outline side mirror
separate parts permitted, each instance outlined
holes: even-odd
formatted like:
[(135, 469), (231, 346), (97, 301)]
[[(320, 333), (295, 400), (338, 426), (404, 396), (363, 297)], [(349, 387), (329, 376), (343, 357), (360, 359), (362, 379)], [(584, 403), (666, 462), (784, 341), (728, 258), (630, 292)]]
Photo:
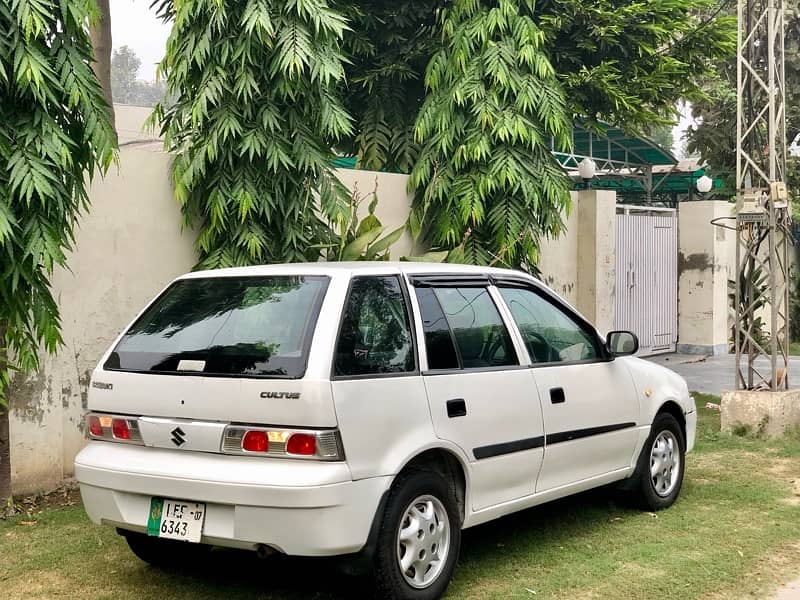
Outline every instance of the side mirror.
[(612, 331), (607, 335), (606, 342), (606, 347), (609, 353), (613, 356), (623, 356), (635, 354), (639, 348), (638, 339), (634, 333), (627, 331)]

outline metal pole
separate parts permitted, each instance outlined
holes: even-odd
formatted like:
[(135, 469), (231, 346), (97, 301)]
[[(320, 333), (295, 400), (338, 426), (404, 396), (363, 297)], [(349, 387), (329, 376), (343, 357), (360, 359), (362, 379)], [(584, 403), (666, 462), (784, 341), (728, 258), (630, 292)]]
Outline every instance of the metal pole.
[(737, 222), (737, 237), (735, 247), (735, 262), (736, 266), (734, 320), (735, 338), (734, 342), (735, 354), (735, 378), (734, 389), (741, 389), (745, 387), (741, 369), (741, 327), (742, 323), (740, 316), (742, 303), (741, 290), (741, 244), (742, 246), (741, 235), (742, 235)]
[[(783, 185), (786, 158), (784, 64), (784, 0), (737, 0), (737, 113), (736, 138), (737, 234), (736, 257), (735, 324), (736, 388), (775, 390), (788, 387), (788, 278), (787, 274), (788, 256), (786, 229), (790, 219)], [(741, 363), (743, 353), (747, 355), (747, 374), (745, 378)], [(769, 373), (764, 373), (763, 362), (769, 363)], [(761, 321), (768, 323), (769, 331), (763, 331)], [(761, 245), (765, 240), (767, 244), (766, 253)]]
[[(779, 150), (775, 145), (777, 138), (777, 120), (775, 96), (777, 91), (776, 82), (776, 44), (777, 40), (776, 29), (776, 17), (775, 0), (768, 0), (767, 20), (768, 54), (768, 88), (767, 92), (768, 104), (768, 132), (769, 178), (770, 182), (778, 181), (777, 157)], [(774, 210), (770, 209), (771, 222), (770, 227), (774, 233)], [(771, 207), (775, 204), (771, 202)]]

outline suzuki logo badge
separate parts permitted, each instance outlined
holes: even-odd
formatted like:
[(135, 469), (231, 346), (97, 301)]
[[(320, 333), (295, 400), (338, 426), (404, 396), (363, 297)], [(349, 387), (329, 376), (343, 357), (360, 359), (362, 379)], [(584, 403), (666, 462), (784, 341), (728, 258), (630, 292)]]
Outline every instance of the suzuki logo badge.
[(180, 427), (177, 427), (171, 431), (172, 436), (171, 440), (178, 447), (182, 445), (186, 442), (185, 433)]

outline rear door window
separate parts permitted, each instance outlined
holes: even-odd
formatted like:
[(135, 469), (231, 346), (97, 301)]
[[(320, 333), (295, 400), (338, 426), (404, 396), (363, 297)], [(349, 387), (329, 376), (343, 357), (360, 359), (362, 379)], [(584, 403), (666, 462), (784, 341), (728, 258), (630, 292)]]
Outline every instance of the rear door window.
[(170, 286), (142, 315), (123, 336), (104, 365), (105, 369), (141, 372), (291, 378), (301, 378), (305, 372), (312, 338), (317, 318), (328, 284), (328, 278), (321, 276), (254, 276), (250, 277), (222, 277), (181, 279)]
[(460, 364), (451, 329), (435, 294), (433, 288), (417, 288), (416, 293), (421, 315), (425, 339), (426, 352), (428, 363), (428, 368), (432, 370), (453, 369), (460, 369)]
[(486, 287), (440, 287), (436, 288), (418, 288), (416, 293), (420, 306), (425, 334), (429, 369), (446, 369), (451, 368), (478, 369), (507, 366), (515, 366), (519, 364), (510, 335)]

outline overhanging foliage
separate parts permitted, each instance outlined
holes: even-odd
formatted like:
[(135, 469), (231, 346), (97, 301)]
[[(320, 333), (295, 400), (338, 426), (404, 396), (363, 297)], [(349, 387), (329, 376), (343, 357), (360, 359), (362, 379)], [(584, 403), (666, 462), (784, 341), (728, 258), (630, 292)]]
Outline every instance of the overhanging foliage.
[(423, 74), (431, 56), (441, 46), (437, 20), (438, 8), (442, 3), (437, 0), (408, 0), (399, 3), (393, 0), (363, 0), (346, 5), (345, 9), (352, 20), (352, 30), (345, 38), (345, 46), (349, 59), (346, 69), (345, 104), (355, 120), (354, 133), (339, 147), (346, 153), (358, 156), (358, 167), (376, 170), (384, 169), (411, 172), (420, 150), (414, 135), (414, 126), (420, 107), (426, 96)]
[(425, 76), (429, 94), (418, 115), (416, 135), (423, 147), (410, 182), (422, 191), (411, 221), (414, 232), (437, 247), (456, 248), (450, 260), (475, 264), (535, 265), (538, 259), (538, 240), (541, 234), (555, 234), (561, 226), (561, 215), (568, 203), (568, 181), (550, 152), (551, 137), (559, 150), (569, 147), (571, 127), (564, 96), (545, 48), (545, 35), (536, 22), (533, 3), (502, 0), (492, 7), (480, 2), (457, 2), (445, 13), (442, 24), (443, 46), (432, 58)]
[(570, 144), (571, 122), (577, 117), (600, 128), (602, 120), (639, 134), (671, 121), (678, 100), (699, 98), (713, 62), (735, 47), (731, 19), (713, 14), (714, 0), (447, 0), (366, 0), (333, 4), (326, 0), (182, 0), (156, 0), (162, 18), (175, 21), (162, 69), (175, 104), (159, 106), (155, 116), (163, 125), (169, 149), (175, 153), (174, 182), (187, 226), (198, 226), (202, 267), (318, 258), (318, 248), (331, 244), (346, 220), (345, 197), (330, 170), (331, 148), (357, 154), (360, 167), (412, 171), (418, 197), (411, 225), (422, 246), (451, 250), (449, 260), (530, 267), (537, 262), (540, 237), (557, 234), (569, 205), (568, 182), (550, 156), (551, 143), (562, 149)]
[(159, 15), (173, 23), (161, 72), (165, 73), (170, 104), (158, 104), (153, 117), (161, 122), (168, 149), (174, 153), (173, 178), (175, 194), (182, 207), (186, 225), (200, 228), (196, 244), (202, 268), (211, 268), (258, 263), (315, 260), (320, 254), (318, 244), (330, 238), (331, 232), (325, 221), (342, 221), (348, 194), (332, 174), (333, 144), (352, 131), (351, 120), (339, 99), (339, 85), (344, 79), (342, 40), (347, 27), (344, 17), (326, 0), (310, 0), (226, 2), (222, 0), (159, 1)]
[[(511, 161), (503, 148), (509, 141), (487, 148), (495, 175), (500, 175), (500, 161), (514, 184), (494, 196), (486, 196), (486, 163), (461, 163), (453, 145), (479, 133), (486, 140), (494, 137), (499, 114), (536, 122), (536, 111), (517, 113), (517, 102), (527, 94), (520, 89), (531, 78), (527, 56), (517, 54), (519, 41), (512, 24), (531, 21), (543, 37), (535, 47), (540, 64), (549, 63), (554, 76), (537, 82), (536, 97), (547, 108), (553, 98), (564, 98), (557, 122), (568, 124), (562, 135), (553, 135), (555, 144), (566, 144), (573, 118), (602, 130), (601, 121), (610, 122), (635, 134), (647, 134), (674, 120), (676, 103), (684, 99), (703, 98), (703, 83), (711, 77), (717, 62), (735, 49), (735, 22), (726, 14), (717, 14), (715, 0), (540, 0), (455, 0), (433, 4), (402, 2), (397, 10), (414, 4), (421, 40), (417, 49), (431, 55), (427, 62), (406, 52), (375, 52), (380, 69), (356, 60), (347, 73), (354, 82), (366, 80), (385, 97), (403, 100), (402, 115), (419, 111), (417, 142), (427, 140), (427, 150), (415, 164), (414, 181), (419, 187), (416, 219), (411, 222), (424, 244), (455, 250), (449, 259), (470, 262), (494, 261), (519, 267), (536, 259), (540, 236), (558, 233), (563, 212), (569, 205), (564, 181), (545, 155), (553, 133), (544, 128), (530, 130), (527, 123), (510, 145), (525, 156)], [(358, 130), (360, 161), (373, 168), (394, 166), (391, 140), (400, 139), (408, 124), (394, 109), (396, 102), (382, 103), (384, 113), (373, 112), (374, 119)], [(395, 13), (389, 7), (369, 12), (386, 27), (374, 25), (360, 32), (376, 50), (411, 39), (407, 20), (395, 29)], [(490, 87), (494, 98), (491, 109), (477, 97), (455, 98), (447, 94), (467, 84), (458, 80), (470, 70), (497, 74)], [(412, 88), (423, 78), (422, 63), (427, 64), (429, 82), (425, 96), (404, 94), (409, 85), (395, 75), (399, 70)], [(461, 129), (467, 117), (482, 111), (495, 117), (468, 131)], [(429, 35), (431, 19), (438, 19), (440, 41)], [(548, 190), (532, 201), (531, 190)], [(354, 94), (347, 97), (349, 111), (360, 110), (351, 104)], [(471, 178), (472, 183), (483, 181), (483, 189), (465, 183)], [(458, 171), (458, 187), (449, 179)], [(430, 80), (431, 72), (437, 72), (439, 81)], [(413, 110), (408, 105), (420, 98)], [(434, 113), (433, 131), (429, 118)], [(430, 154), (438, 146), (438, 155)]]
[(52, 353), (61, 343), (59, 315), (48, 281), (55, 265), (65, 264), (65, 252), (71, 248), (75, 223), (81, 211), (87, 207), (86, 176), (107, 169), (113, 157), (116, 140), (102, 92), (90, 66), (92, 51), (87, 28), (90, 20), (97, 17), (94, 3), (82, 0), (13, 1), (0, 3), (0, 146), (0, 344), (0, 408), (4, 402), (11, 369), (30, 371), (37, 368), (39, 344)]

